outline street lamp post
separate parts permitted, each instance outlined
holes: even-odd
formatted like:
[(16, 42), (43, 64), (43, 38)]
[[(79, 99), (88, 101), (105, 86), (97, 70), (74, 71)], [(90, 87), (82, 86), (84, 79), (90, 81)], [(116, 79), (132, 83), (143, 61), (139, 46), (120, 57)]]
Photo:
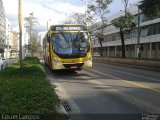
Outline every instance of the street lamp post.
[(50, 23), (49, 22), (50, 20), (51, 19), (47, 20), (47, 30), (48, 32), (49, 28)]

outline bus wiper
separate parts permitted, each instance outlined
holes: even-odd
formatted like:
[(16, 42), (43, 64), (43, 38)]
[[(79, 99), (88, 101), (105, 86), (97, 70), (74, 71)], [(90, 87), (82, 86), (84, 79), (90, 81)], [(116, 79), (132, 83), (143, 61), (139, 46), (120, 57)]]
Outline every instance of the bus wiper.
[(80, 31), (79, 30), (76, 37), (76, 41), (79, 37)]
[(66, 41), (66, 43), (67, 41), (69, 45), (69, 41), (62, 31), (60, 32), (63, 37)]

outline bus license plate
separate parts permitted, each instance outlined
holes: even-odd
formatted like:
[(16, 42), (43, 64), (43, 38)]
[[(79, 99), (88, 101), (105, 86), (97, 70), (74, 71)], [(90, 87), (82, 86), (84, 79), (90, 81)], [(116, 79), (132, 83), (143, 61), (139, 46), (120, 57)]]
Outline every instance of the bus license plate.
[(69, 68), (74, 69), (78, 68), (76, 67), (78, 66), (72, 66)]

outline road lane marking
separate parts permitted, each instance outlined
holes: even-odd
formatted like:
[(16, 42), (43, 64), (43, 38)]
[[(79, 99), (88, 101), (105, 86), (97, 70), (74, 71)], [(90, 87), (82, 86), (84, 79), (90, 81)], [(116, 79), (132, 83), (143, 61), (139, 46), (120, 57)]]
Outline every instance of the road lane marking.
[(86, 68), (89, 70), (102, 75), (113, 78), (119, 80), (121, 80), (125, 82), (133, 85), (138, 86), (142, 88), (149, 89), (147, 90), (152, 90), (152, 91), (160, 93), (160, 90), (155, 89), (145, 85), (134, 82), (128, 81), (129, 80), (124, 80), (114, 76), (104, 73), (91, 69)]
[(160, 82), (160, 80), (159, 79), (155, 79), (153, 78), (140, 75), (134, 74), (135, 73), (130, 73), (118, 70), (114, 70), (117, 68), (115, 67), (111, 66), (113, 67), (109, 66), (111, 67), (108, 67), (108, 69), (121, 73), (124, 73), (125, 74), (134, 76), (147, 79), (158, 82)]
[(136, 86), (140, 86), (139, 87), (147, 89), (160, 93), (160, 90), (155, 89), (145, 85), (140, 84), (133, 82), (125, 80), (122, 81), (132, 84)]
[(123, 71), (115, 70), (116, 68), (115, 69), (109, 68), (108, 69), (121, 73), (133, 76), (137, 76), (136, 77), (148, 79), (153, 81), (160, 82), (160, 80), (151, 78), (152, 77), (148, 77), (140, 75), (139, 75), (132, 73), (125, 72)]
[(100, 72), (92, 69), (86, 68), (87, 69), (91, 71), (95, 72), (102, 75), (116, 79), (121, 79), (116, 77), (115, 77), (111, 75)]

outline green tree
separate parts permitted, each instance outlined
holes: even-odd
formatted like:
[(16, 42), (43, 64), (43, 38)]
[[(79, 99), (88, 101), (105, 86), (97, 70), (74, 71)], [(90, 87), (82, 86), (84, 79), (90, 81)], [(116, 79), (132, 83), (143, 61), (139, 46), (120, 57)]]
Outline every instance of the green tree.
[(118, 27), (120, 31), (119, 31), (121, 39), (122, 49), (121, 48), (122, 52), (122, 58), (125, 58), (126, 57), (125, 52), (125, 46), (124, 35), (124, 31), (132, 28), (135, 27), (135, 23), (133, 21), (133, 17), (130, 12), (127, 11), (128, 3), (129, 0), (123, 0), (124, 6), (125, 7), (124, 11), (124, 15), (119, 17), (119, 18), (113, 20), (112, 23), (117, 29)]
[(87, 17), (86, 14), (80, 13), (73, 13), (72, 15), (66, 16), (66, 18), (63, 23), (66, 24), (80, 24), (87, 25), (87, 23), (93, 23), (93, 18), (92, 17), (88, 15)]
[(38, 41), (36, 36), (32, 36), (32, 40), (27, 46), (26, 44), (26, 49), (27, 49), (30, 54), (31, 52), (31, 55), (32, 57), (38, 54), (38, 53), (41, 49), (40, 43)]
[(106, 19), (105, 17), (107, 13), (109, 13), (108, 6), (108, 4), (109, 6), (112, 1), (113, 0), (96, 0), (95, 2), (91, 1), (88, 5), (88, 14), (92, 14), (94, 16), (99, 17), (100, 21), (102, 24), (100, 26), (101, 30), (100, 31), (96, 33), (96, 37), (97, 37), (100, 44), (100, 53), (102, 57), (103, 55), (103, 47), (102, 43), (104, 40), (104, 29), (106, 25)]
[(26, 44), (26, 49), (30, 52), (33, 57), (34, 55), (37, 51), (38, 53), (39, 47), (38, 48), (39, 44), (38, 45), (36, 37), (33, 33), (33, 30), (34, 26), (38, 25), (39, 24), (37, 18), (35, 17), (33, 12), (29, 14), (29, 16), (24, 18), (25, 22), (25, 28), (26, 26), (29, 30), (29, 37), (30, 35), (29, 41), (27, 46)]
[(139, 7), (142, 11), (147, 17), (151, 17), (160, 16), (160, 0), (142, 0), (138, 3), (140, 3)]
[(30, 35), (29, 43), (32, 42), (32, 35), (33, 27), (39, 24), (37, 19), (39, 19), (34, 16), (34, 12), (33, 12), (29, 14), (29, 16), (24, 18), (25, 22), (25, 27), (29, 28), (29, 37)]
[(86, 14), (80, 13), (74, 13), (71, 15), (67, 16), (64, 22), (64, 24), (86, 24), (85, 15)]

